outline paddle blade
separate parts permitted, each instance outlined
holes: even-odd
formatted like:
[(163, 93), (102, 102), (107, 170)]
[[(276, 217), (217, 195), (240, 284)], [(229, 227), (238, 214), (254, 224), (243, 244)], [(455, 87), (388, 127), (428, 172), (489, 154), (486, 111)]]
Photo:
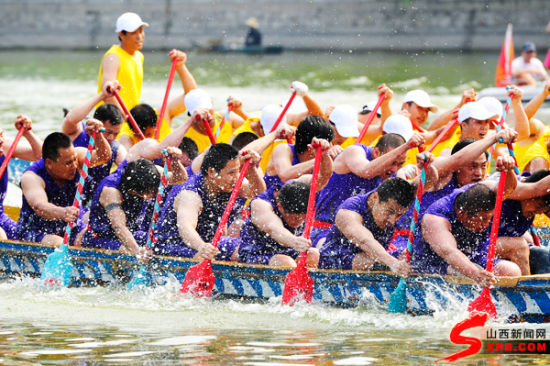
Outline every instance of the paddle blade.
[(303, 300), (310, 304), (312, 300), (314, 281), (309, 274), (306, 265), (299, 265), (286, 276), (282, 300), (282, 304), (294, 305), (298, 301)]
[(61, 285), (68, 287), (70, 283), (73, 265), (68, 254), (68, 245), (63, 244), (48, 256), (44, 264), (41, 276), (41, 280), (43, 280), (46, 285)]
[(479, 296), (473, 301), (469, 304), (468, 310), (471, 314), (478, 313), (485, 313), (489, 315), (494, 319), (496, 319), (497, 314), (495, 306), (491, 298), (490, 288), (484, 288)]
[(202, 262), (190, 267), (182, 283), (180, 292), (185, 293), (190, 293), (197, 297), (211, 297), (212, 291), (215, 284), (215, 277), (213, 273), (210, 260), (205, 260)]
[(406, 281), (401, 278), (398, 285), (392, 294), (389, 300), (388, 305), (388, 312), (395, 313), (405, 313), (407, 309), (407, 294), (406, 292), (407, 288)]
[(141, 266), (137, 275), (135, 275), (133, 279), (127, 284), (127, 289), (130, 290), (137, 288), (143, 288), (148, 286), (149, 282), (149, 276), (146, 265), (141, 265)]

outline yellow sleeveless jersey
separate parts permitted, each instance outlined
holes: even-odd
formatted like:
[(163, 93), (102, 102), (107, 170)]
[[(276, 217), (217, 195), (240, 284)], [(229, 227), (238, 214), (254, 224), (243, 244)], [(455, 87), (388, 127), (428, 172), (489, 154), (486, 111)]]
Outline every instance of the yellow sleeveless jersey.
[(107, 55), (114, 54), (118, 56), (120, 63), (117, 75), (117, 79), (122, 87), (119, 93), (122, 99), (129, 110), (140, 103), (140, 99), (143, 77), (143, 66), (144, 56), (140, 51), (136, 51), (133, 55), (129, 54), (118, 45), (113, 45), (103, 56), (99, 71), (98, 82), (98, 93), (101, 92), (103, 68), (103, 60)]
[[(208, 136), (200, 133), (192, 127), (186, 132), (185, 137), (191, 138), (197, 145), (200, 155), (210, 144), (210, 140)], [(223, 126), (217, 139), (216, 138), (216, 142), (221, 143), (229, 143), (231, 137), (233, 132), (231, 124), (226, 122)], [(221, 114), (215, 113), (215, 119), (216, 123), (212, 131), (214, 135), (218, 128), (221, 122), (222, 118)]]
[(524, 146), (519, 143), (515, 143), (514, 150), (519, 168), (522, 173), (529, 162), (537, 157), (543, 157), (550, 165), (550, 154), (549, 154), (546, 146), (546, 142), (550, 137), (550, 128), (546, 127), (544, 132), (540, 138), (531, 144)]

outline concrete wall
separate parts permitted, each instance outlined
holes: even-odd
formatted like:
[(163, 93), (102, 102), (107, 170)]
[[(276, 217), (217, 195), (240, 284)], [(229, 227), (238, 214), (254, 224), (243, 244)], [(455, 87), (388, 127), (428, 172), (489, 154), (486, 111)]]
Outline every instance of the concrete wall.
[(550, 45), (550, 36), (544, 32), (550, 17), (550, 0), (390, 0), (386, 1), (362, 0), (120, 0), (0, 0), (0, 48), (20, 47), (27, 48), (104, 48), (115, 42), (114, 26), (117, 16), (126, 11), (136, 11), (151, 25), (147, 30), (146, 48), (187, 48), (195, 44), (205, 45), (213, 39), (221, 39), (226, 43), (242, 43), (246, 29), (244, 22), (250, 16), (257, 17), (264, 35), (264, 44), (280, 44), (290, 49), (331, 49), (336, 51), (359, 50), (435, 50), (439, 49), (492, 50), (500, 48), (507, 22), (513, 23), (516, 48), (529, 39), (544, 49)]

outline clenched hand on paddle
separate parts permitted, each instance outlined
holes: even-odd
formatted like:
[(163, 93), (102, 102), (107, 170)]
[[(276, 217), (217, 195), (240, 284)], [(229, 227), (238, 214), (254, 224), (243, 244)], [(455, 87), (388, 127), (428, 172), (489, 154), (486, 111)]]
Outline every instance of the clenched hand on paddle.
[(260, 156), (251, 152), (246, 152), (244, 156), (245, 160), (238, 178), (214, 236), (211, 243), (204, 246), (204, 250), (198, 254), (207, 258), (200, 263), (190, 267), (182, 283), (180, 291), (183, 293), (190, 293), (198, 297), (210, 297), (215, 283), (215, 277), (212, 268), (211, 261), (218, 252), (217, 247), (220, 239), (226, 227), (227, 222), (231, 213), (236, 200), (252, 160), (255, 165), (259, 164)]
[[(32, 124), (31, 120), (27, 117), (23, 115), (19, 115), (16, 119), (15, 126), (18, 131), (16, 136), (10, 146), (7, 152), (3, 163), (0, 168), (0, 179), (2, 178), (13, 155), (14, 154), (19, 141), (24, 134), (27, 133), (26, 138), (28, 139), (33, 134), (29, 134), (32, 128)], [(5, 138), (2, 137), (0, 145), (0, 149), (2, 149), (4, 144), (6, 143)], [(36, 144), (38, 149), (40, 143), (35, 137), (32, 141)]]

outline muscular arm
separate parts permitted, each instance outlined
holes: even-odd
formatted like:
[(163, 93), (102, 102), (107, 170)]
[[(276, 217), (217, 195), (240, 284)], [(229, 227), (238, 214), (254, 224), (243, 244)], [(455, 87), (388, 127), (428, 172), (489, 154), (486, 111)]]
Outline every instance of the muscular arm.
[(260, 199), (256, 199), (250, 204), (251, 210), (250, 218), (253, 224), (260, 230), (266, 233), (277, 242), (286, 247), (295, 248), (297, 237), (284, 227), (282, 220), (274, 213), (273, 208), (270, 203)]
[(207, 245), (202, 239), (196, 230), (199, 215), (202, 208), (202, 203), (198, 193), (189, 191), (182, 190), (175, 199), (174, 206), (177, 216), (177, 225), (180, 236), (185, 244), (198, 251), (201, 247)]
[(286, 144), (280, 144), (275, 147), (272, 157), (275, 174), (273, 175), (278, 175), (283, 182), (289, 181), (288, 180), (297, 178), (303, 174), (311, 173), (314, 163), (314, 159), (294, 165), (292, 165), (292, 160), (293, 158), (291, 148)]
[(409, 144), (406, 143), (377, 158), (370, 161), (367, 159), (364, 151), (360, 146), (351, 146), (344, 150), (342, 154), (343, 161), (346, 167), (341, 171), (335, 171), (341, 175), (350, 171), (356, 175), (366, 179), (372, 178), (382, 174), (393, 164), (397, 157), (405, 153), (409, 148)]
[(537, 197), (541, 197), (547, 194), (550, 190), (550, 176), (548, 176), (537, 182), (530, 183), (518, 182), (516, 187), (512, 194), (508, 196), (508, 199), (519, 200), (525, 200)]
[[(69, 136), (73, 141), (83, 131), (82, 128), (81, 122), (92, 110), (95, 106), (104, 99), (103, 93), (100, 93), (88, 99), (79, 105), (70, 110), (68, 114), (66, 115), (62, 125), (62, 132)], [(103, 80), (103, 85), (105, 82)]]
[[(24, 131), (23, 136), (27, 139), (28, 143), (22, 142), (20, 141), (17, 145), (14, 152), (14, 157), (25, 160), (30, 161), (35, 161), (40, 159), (42, 155), (42, 142), (39, 138), (34, 135), (32, 131)], [(2, 148), (6, 154), (13, 142), (12, 138), (5, 138), (5, 142)]]
[(449, 221), (444, 218), (430, 214), (425, 214), (422, 220), (422, 235), (436, 253), (460, 273), (477, 281), (478, 279), (480, 270), (458, 249), (456, 240), (452, 234)]
[(65, 220), (67, 212), (66, 207), (57, 206), (49, 202), (45, 189), (45, 184), (41, 177), (30, 171), (27, 171), (22, 175), (21, 184), (22, 193), (29, 204), (36, 214), (47, 220)]
[(525, 107), (525, 113), (528, 119), (531, 119), (536, 113), (542, 104), (545, 100), (550, 94), (550, 80), (547, 80), (542, 91), (529, 101)]
[(255, 166), (255, 167), (251, 165), (247, 173), (246, 177), (249, 182), (244, 182), (239, 192), (239, 195), (245, 198), (252, 198), (256, 196), (262, 192), (266, 190), (266, 186), (265, 182), (263, 178), (263, 172), (259, 166)]
[[(102, 132), (96, 133), (96, 143), (90, 159), (90, 167), (98, 166), (103, 164), (110, 160), (112, 156), (112, 151), (110, 145), (107, 141)], [(84, 163), (85, 159), (86, 152), (87, 148), (78, 147), (74, 149), (77, 151), (79, 163), (79, 169), (81, 169)]]
[[(109, 54), (104, 58), (102, 66), (102, 80), (101, 91), (103, 88), (106, 82), (114, 81), (117, 80), (117, 76), (120, 65), (120, 61), (117, 55), (113, 54)], [(105, 103), (109, 103), (114, 104), (120, 107), (115, 97), (112, 97), (104, 99)]]
[(392, 268), (396, 264), (398, 260), (386, 252), (382, 244), (377, 241), (372, 234), (363, 224), (363, 220), (360, 214), (346, 209), (339, 209), (336, 215), (335, 224), (345, 237), (359, 247), (364, 252), (372, 258)]
[(125, 214), (122, 208), (122, 195), (118, 189), (111, 187), (105, 187), (101, 192), (99, 201), (101, 205), (106, 211), (107, 216), (114, 231), (116, 236), (120, 241), (124, 250), (136, 256), (139, 252), (139, 247), (135, 239), (125, 223), (127, 223)]

